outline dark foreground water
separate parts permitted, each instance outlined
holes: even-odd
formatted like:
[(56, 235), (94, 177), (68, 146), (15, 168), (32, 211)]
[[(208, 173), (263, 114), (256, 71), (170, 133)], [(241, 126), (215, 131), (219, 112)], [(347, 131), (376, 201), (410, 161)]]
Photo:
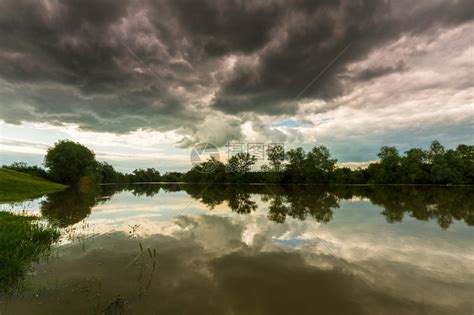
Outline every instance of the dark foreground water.
[(52, 255), (41, 259), (27, 276), (22, 287), (9, 295), (0, 295), (0, 314), (296, 314), (474, 314), (474, 276), (474, 189), (467, 187), (424, 188), (404, 187), (341, 187), (301, 186), (297, 187), (253, 186), (238, 188), (234, 186), (166, 185), (134, 185), (129, 187), (103, 186), (98, 189), (71, 190), (15, 205), (2, 205), (3, 210), (24, 211), (40, 214), (49, 222), (61, 228), (61, 241), (52, 249)]

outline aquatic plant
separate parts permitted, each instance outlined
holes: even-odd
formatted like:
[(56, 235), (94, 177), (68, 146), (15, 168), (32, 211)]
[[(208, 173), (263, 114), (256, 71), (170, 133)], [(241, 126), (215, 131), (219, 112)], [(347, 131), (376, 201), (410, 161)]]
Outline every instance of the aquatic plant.
[(33, 262), (43, 255), (49, 252), (52, 244), (57, 241), (60, 235), (58, 230), (47, 225), (41, 224), (38, 220), (38, 218), (33, 216), (19, 215), (4, 211), (0, 211), (0, 290), (7, 294), (16, 288), (21, 282), (30, 269)]

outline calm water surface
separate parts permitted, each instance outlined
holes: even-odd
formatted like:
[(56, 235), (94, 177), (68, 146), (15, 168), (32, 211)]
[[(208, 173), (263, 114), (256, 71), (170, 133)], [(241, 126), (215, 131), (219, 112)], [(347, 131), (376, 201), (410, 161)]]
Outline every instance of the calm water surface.
[(10, 296), (0, 296), (0, 314), (297, 314), (473, 314), (474, 278), (474, 189), (470, 187), (423, 188), (405, 187), (341, 187), (301, 186), (297, 187), (251, 186), (240, 188), (233, 186), (169, 185), (135, 185), (126, 187), (110, 185), (94, 189), (73, 189), (15, 205), (1, 204), (3, 210), (37, 213), (62, 230), (62, 236), (51, 256), (40, 260), (27, 277), (24, 288)]

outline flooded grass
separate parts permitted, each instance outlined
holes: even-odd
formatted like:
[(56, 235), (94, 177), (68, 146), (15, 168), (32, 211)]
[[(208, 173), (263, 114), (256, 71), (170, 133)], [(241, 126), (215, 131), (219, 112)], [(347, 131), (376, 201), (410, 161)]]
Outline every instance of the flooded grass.
[(50, 250), (52, 244), (57, 241), (60, 235), (57, 229), (43, 225), (39, 222), (37, 217), (20, 215), (16, 215), (8, 212), (0, 211), (0, 290), (7, 294), (20, 285), (25, 276), (30, 269), (33, 262)]

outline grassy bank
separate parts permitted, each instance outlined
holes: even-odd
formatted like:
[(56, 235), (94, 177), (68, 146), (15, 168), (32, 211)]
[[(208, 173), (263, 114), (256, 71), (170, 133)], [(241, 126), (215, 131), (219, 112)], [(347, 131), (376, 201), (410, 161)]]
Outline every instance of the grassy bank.
[(40, 196), (46, 193), (64, 189), (66, 186), (48, 181), (41, 178), (35, 177), (28, 174), (5, 169), (0, 169), (0, 202), (19, 201)]
[(15, 289), (20, 283), (30, 269), (33, 262), (50, 249), (51, 245), (59, 238), (59, 233), (56, 229), (37, 223), (37, 217), (17, 215), (8, 212), (0, 211), (0, 291), (9, 292)]

